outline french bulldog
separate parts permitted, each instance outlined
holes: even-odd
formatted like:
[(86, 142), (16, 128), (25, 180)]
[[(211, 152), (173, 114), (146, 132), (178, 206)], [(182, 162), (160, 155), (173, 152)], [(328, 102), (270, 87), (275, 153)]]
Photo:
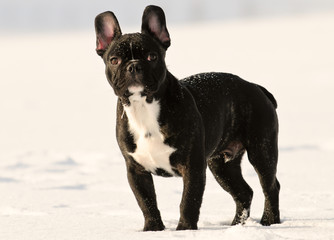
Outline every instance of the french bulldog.
[(183, 178), (183, 192), (180, 207), (180, 215), (177, 230), (197, 229), (202, 199), (206, 182), (206, 171), (207, 165), (222, 188), (232, 195), (236, 205), (236, 212), (232, 225), (244, 223), (249, 216), (253, 192), (242, 176), (240, 164), (244, 153), (247, 152), (248, 158), (258, 174), (265, 198), (264, 209), (261, 224), (266, 225), (280, 223), (279, 208), (279, 195), (280, 185), (276, 177), (278, 154), (278, 120), (276, 112), (277, 104), (274, 96), (262, 86), (246, 81), (235, 75), (215, 72), (198, 74), (179, 81), (167, 70), (165, 62), (166, 51), (171, 43), (163, 10), (156, 6), (149, 6), (143, 11), (141, 33), (122, 34), (117, 18), (109, 11), (99, 14), (95, 19), (96, 43), (96, 52), (103, 58), (107, 79), (118, 98), (116, 132), (118, 144), (126, 163), (128, 181), (145, 218), (144, 231), (156, 231), (165, 229), (157, 204), (152, 174), (167, 177), (178, 176)]

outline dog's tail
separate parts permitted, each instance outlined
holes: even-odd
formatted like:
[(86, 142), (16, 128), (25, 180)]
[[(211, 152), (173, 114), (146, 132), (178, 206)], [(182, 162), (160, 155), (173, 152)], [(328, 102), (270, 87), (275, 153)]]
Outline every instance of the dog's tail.
[(259, 87), (263, 93), (267, 96), (274, 106), (276, 110), (278, 106), (277, 103), (277, 102), (273, 95), (265, 88), (259, 85), (256, 86)]

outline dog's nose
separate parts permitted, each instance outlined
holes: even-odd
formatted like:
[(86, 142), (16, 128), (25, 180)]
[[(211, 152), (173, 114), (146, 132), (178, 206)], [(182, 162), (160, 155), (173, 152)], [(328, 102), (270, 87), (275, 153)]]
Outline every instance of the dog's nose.
[(140, 63), (138, 61), (134, 61), (130, 63), (127, 68), (127, 71), (131, 73), (140, 73), (142, 71), (142, 67)]

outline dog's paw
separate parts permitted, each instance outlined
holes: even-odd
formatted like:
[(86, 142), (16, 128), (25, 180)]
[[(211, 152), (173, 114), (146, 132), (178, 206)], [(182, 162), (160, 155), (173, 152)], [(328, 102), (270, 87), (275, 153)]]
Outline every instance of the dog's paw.
[(277, 224), (281, 223), (279, 218), (272, 218), (262, 217), (261, 222), (260, 220), (261, 225), (265, 226), (269, 226), (273, 224)]
[(179, 222), (178, 226), (177, 226), (176, 230), (197, 230), (198, 228), (196, 223), (194, 224), (183, 222)]
[(165, 227), (162, 221), (160, 220), (153, 220), (145, 222), (145, 225), (143, 231), (161, 231), (165, 229)]
[(237, 225), (239, 224), (244, 225), (247, 220), (248, 219), (250, 214), (250, 210), (248, 209), (244, 209), (240, 212), (242, 213), (236, 213), (235, 217), (231, 225), (234, 226), (232, 225)]
[(264, 213), (260, 222), (263, 226), (269, 226), (273, 224), (277, 224), (281, 223), (280, 220), (279, 213), (274, 214), (272, 213), (264, 212)]

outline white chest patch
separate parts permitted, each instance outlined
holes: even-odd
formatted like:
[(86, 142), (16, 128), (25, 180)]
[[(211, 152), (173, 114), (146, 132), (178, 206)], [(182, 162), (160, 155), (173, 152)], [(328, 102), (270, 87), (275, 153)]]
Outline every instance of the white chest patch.
[(148, 171), (155, 173), (158, 168), (162, 169), (173, 175), (175, 175), (171, 167), (169, 157), (177, 149), (175, 149), (164, 143), (164, 137), (160, 131), (160, 128), (158, 123), (158, 119), (160, 111), (160, 103), (154, 99), (152, 103), (146, 103), (146, 97), (142, 97), (141, 94), (143, 87), (129, 87), (129, 91), (134, 94), (129, 97), (130, 102), (130, 106), (125, 106), (124, 109), (128, 118), (130, 130), (133, 135), (137, 147), (134, 153), (129, 153), (134, 159)]

